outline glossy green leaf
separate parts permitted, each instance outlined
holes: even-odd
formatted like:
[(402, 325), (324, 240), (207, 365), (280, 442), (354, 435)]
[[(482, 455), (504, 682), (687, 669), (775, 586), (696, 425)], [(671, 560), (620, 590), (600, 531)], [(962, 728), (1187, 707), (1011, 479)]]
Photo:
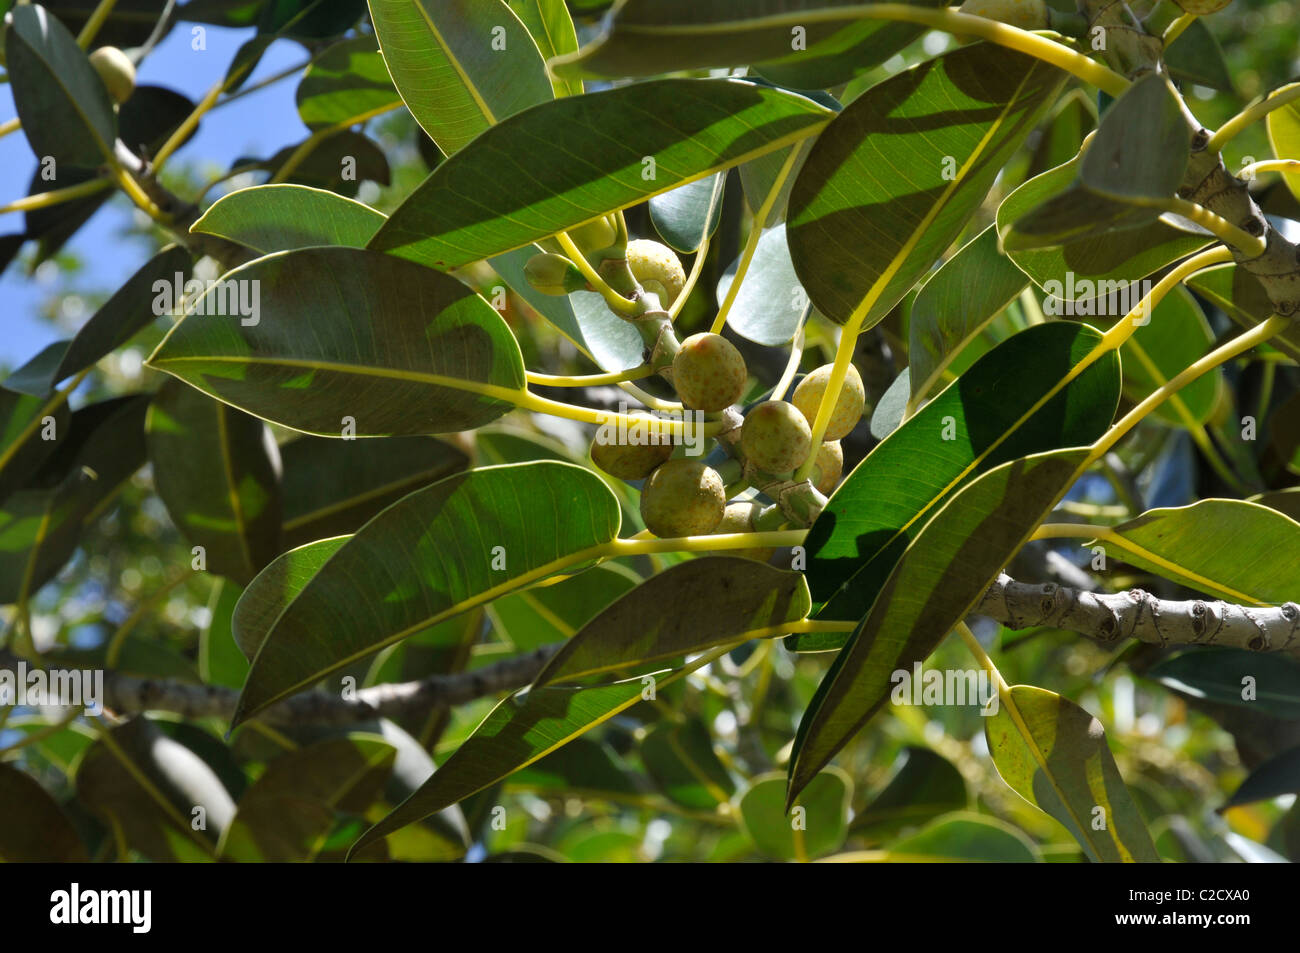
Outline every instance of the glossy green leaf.
[[(1225, 312), (1233, 320), (1246, 329), (1257, 326), (1273, 314), (1274, 308), (1261, 282), (1247, 271), (1232, 263), (1202, 270), (1187, 281), (1187, 286)], [(1293, 322), (1285, 326), (1282, 331), (1269, 340), (1269, 345), (1286, 354), (1294, 360), (1300, 361), (1300, 326)]]
[(243, 590), (227, 579), (217, 578), (214, 583), (207, 606), (208, 620), (200, 634), (198, 665), (200, 677), (205, 684), (215, 684), (237, 689), (243, 685), (249, 668), (247, 658), (241, 653), (233, 634), (233, 614)]
[(520, 788), (579, 797), (610, 797), (616, 799), (632, 799), (638, 797), (641, 793), (626, 765), (606, 745), (587, 737), (579, 737), (510, 776), (508, 783), (511, 788)]
[(1161, 201), (1172, 197), (1182, 181), (1188, 163), (1192, 132), (1175, 91), (1165, 76), (1151, 71), (1133, 83), (1103, 114), (1095, 136), (1079, 165), (1079, 182), (1092, 193), (1127, 202)]
[[(841, 19), (802, 24), (800, 14), (843, 4), (843, 0), (777, 0), (747, 7), (729, 0), (628, 0), (618, 5), (598, 38), (571, 56), (562, 57), (550, 66), (560, 76), (648, 76), (683, 70), (765, 64), (762, 71), (775, 82), (803, 88), (820, 88), (838, 84), (883, 62), (921, 35), (924, 27), (885, 20), (861, 20), (849, 12)], [(803, 27), (806, 49), (795, 50), (792, 28)], [(938, 0), (926, 0), (917, 6), (936, 6)]]
[[(573, 53), (579, 48), (575, 27), (564, 0), (506, 0), (507, 4), (527, 29), (544, 60)], [(552, 86), (556, 96), (580, 95), (584, 92), (581, 80), (552, 77)]]
[(392, 79), (414, 118), (447, 156), (453, 154), (494, 124), (533, 105), (551, 100), (553, 95), (543, 60), (524, 25), (501, 0), (370, 0), (371, 19)]
[(1012, 789), (1065, 826), (1092, 862), (1160, 862), (1156, 849), (1109, 750), (1101, 724), (1089, 712), (1054, 692), (1018, 684), (1005, 694), (1000, 709), (984, 724), (989, 750), (998, 772)]
[(84, 863), (87, 859), (85, 849), (75, 829), (62, 809), (37, 781), (12, 763), (0, 762), (0, 863)]
[(983, 474), (960, 490), (918, 534), (880, 588), (880, 592), (824, 678), (800, 722), (790, 766), (789, 800), (793, 799), (815, 774), (862, 728), (889, 698), (893, 672), (924, 661), (955, 624), (963, 619), (988, 586), (1073, 482), (1088, 452), (1077, 448), (1015, 459)]
[(594, 617), (616, 600), (636, 587), (642, 579), (629, 569), (614, 563), (606, 563), (589, 569), (555, 584), (531, 588), (496, 599), (489, 609), (497, 634), (508, 641), (520, 653), (573, 637)]
[(1097, 108), (1093, 100), (1084, 89), (1073, 89), (1058, 100), (1051, 118), (1044, 124), (1037, 144), (1034, 148), (1025, 178), (1031, 178), (1071, 160), (1079, 153), (1084, 137), (1097, 126)]
[(25, 488), (10, 495), (0, 508), (0, 605), (15, 602), (23, 593), (32, 594), (50, 579), (76, 551), (81, 533), (123, 483), (145, 462), (144, 419), (149, 400), (148, 395), (134, 395), (89, 405), (75, 412), (51, 453)]
[[(391, 184), (391, 169), (383, 148), (374, 140), (362, 132), (348, 129), (314, 140), (305, 155), (295, 160), (298, 164), (286, 174), (286, 183), (325, 189), (349, 197), (356, 197), (363, 181), (371, 181), (384, 186)], [(286, 146), (267, 159), (259, 160), (241, 157), (231, 164), (233, 169), (254, 163), (275, 177), (296, 154), (300, 144)]]
[[(1276, 158), (1300, 160), (1300, 102), (1292, 101), (1267, 113), (1266, 126), (1269, 142)], [(1282, 175), (1293, 195), (1300, 198), (1300, 172), (1289, 172)]]
[[(854, 621), (863, 617), (908, 544), (960, 486), (1008, 460), (1061, 447), (1088, 444), (1102, 434), (1112, 419), (1119, 393), (1118, 362), (1110, 352), (1080, 372), (1075, 371), (1099, 343), (1101, 335), (1087, 326), (1063, 322), (1035, 326), (1010, 338), (981, 359), (893, 433), (879, 444), (839, 487), (807, 536), (808, 580), (818, 617)], [(796, 636), (788, 642), (799, 649), (834, 648), (845, 642), (842, 635), (821, 633)]]
[(241, 644), (261, 643), (233, 720), (235, 725), (278, 699), (304, 689), (317, 680), (433, 624), (488, 601), (500, 593), (582, 561), (577, 555), (612, 541), (619, 529), (618, 503), (599, 478), (576, 466), (546, 462), (489, 468), (457, 474), (403, 498), (359, 529), (320, 569), (272, 623), (264, 637), (240, 631)]
[[(1072, 238), (1059, 245), (1016, 250), (1008, 234), (1024, 217), (1050, 199), (1068, 192), (1077, 180), (1078, 158), (1027, 181), (1000, 203), (996, 222), (1005, 249), (1017, 266), (1050, 295), (1071, 300), (1096, 297), (1102, 281), (1115, 283), (1102, 290), (1116, 291), (1206, 246), (1211, 237), (1188, 233), (1157, 219), (1131, 228)], [(1080, 208), (1062, 217), (1067, 230), (1088, 231), (1082, 226), (1089, 216), (1099, 217), (1109, 227), (1109, 220), (1102, 214), (1106, 208), (1120, 207), (1139, 217), (1147, 212), (1093, 197), (1080, 203)]]
[(1288, 794), (1300, 793), (1300, 747), (1294, 747), (1283, 751), (1257, 766), (1235, 791), (1225, 806), (1229, 807), (1278, 797)]
[(267, 184), (238, 190), (221, 197), (191, 226), (191, 231), (219, 236), (246, 246), (263, 255), (282, 251), (324, 245), (364, 248), (385, 221), (382, 214), (359, 202), (326, 190), (291, 184)]
[(303, 436), (281, 445), (285, 547), (294, 547), (323, 538), (352, 533), (373, 516), (408, 493), (465, 469), (469, 460), (459, 448), (440, 440), (426, 437), (395, 437), (366, 442)]
[(873, 409), (869, 425), (871, 435), (878, 440), (883, 440), (900, 427), (905, 417), (910, 393), (910, 367), (904, 369), (891, 383)]
[(1112, 557), (1231, 603), (1277, 605), (1296, 599), (1295, 567), (1300, 564), (1300, 524), (1269, 507), (1239, 500), (1205, 499), (1189, 506), (1150, 510), (1109, 530), (1098, 541), (1104, 544)]
[(369, 831), (352, 847), (351, 857), (382, 837), (456, 803), (531, 764), (642, 700), (643, 682), (639, 679), (582, 689), (551, 687), (517, 693), (500, 702), (476, 729), (424, 785)]
[(999, 249), (996, 227), (990, 226), (959, 250), (928, 279), (918, 293), (909, 316), (909, 377), (912, 397), (927, 394), (937, 385), (945, 368), (972, 339), (1027, 286), (1027, 277)]
[(355, 734), (349, 737), (328, 739), (287, 753), (271, 761), (264, 772), (240, 798), (236, 812), (221, 844), (222, 859), (245, 862), (303, 862), (315, 860), (339, 812), (363, 814), (379, 793), (392, 769), (397, 750), (378, 737)]
[[(100, 738), (86, 753), (74, 777), (79, 801), (121, 832), (127, 845), (154, 862), (199, 862), (215, 858), (216, 840), (229, 825), (235, 811), (234, 801), (215, 773), (194, 751), (165, 735), (154, 722), (139, 716), (110, 729), (107, 738)], [(205, 826), (202, 830), (192, 827), (196, 808), (202, 808)]]
[(377, 51), (374, 36), (364, 36), (336, 43), (314, 60), (305, 72), (298, 86), (295, 97), (299, 114), (306, 126), (314, 131), (331, 127), (347, 127), (402, 106), (403, 102), (391, 80), (383, 56)]
[(1263, 716), (1285, 719), (1300, 719), (1300, 663), (1284, 655), (1259, 653), (1237, 648), (1207, 647), (1186, 651), (1160, 660), (1145, 672), (1146, 677), (1156, 680), (1169, 689), (1197, 699), (1249, 709)]
[[(204, 294), (155, 351), (148, 362), (223, 401), (255, 415), (309, 433), (338, 437), (351, 427), (361, 436), (430, 434), (472, 429), (500, 417), (524, 397), (524, 373), (518, 345), (501, 317), (487, 302), (456, 280), (402, 260), (358, 249), (321, 247), (272, 254), (232, 271)], [(238, 290), (241, 304), (258, 306), (256, 317), (240, 317), (252, 308), (231, 309), (232, 288)], [(308, 322), (314, 333), (305, 336), (301, 330)]]
[(720, 221), (726, 174), (718, 173), (713, 176), (697, 180), (651, 198), (649, 202), (649, 213), (653, 226), (668, 246), (682, 253), (695, 253), (705, 238), (713, 234)]
[(169, 380), (154, 397), (146, 423), (150, 457), (156, 489), (178, 529), (191, 545), (202, 548), (206, 570), (245, 584), (281, 551), (281, 524), (280, 457), (270, 431), (262, 421), (215, 400), (177, 380)]
[[(800, 96), (735, 79), (654, 81), (549, 102), (504, 121), (441, 164), (393, 214), (369, 246), (443, 270), (493, 256), (582, 223), (817, 133), (831, 112)], [(643, 120), (646, 112), (657, 117), (655, 123)]]
[(711, 811), (727, 801), (735, 791), (735, 784), (715, 752), (708, 729), (699, 718), (690, 718), (680, 723), (664, 721), (653, 727), (641, 742), (640, 749), (641, 758), (650, 777), (669, 800), (693, 810)]
[(890, 844), (880, 860), (886, 862), (921, 863), (938, 862), (1024, 863), (1041, 862), (1042, 858), (1036, 846), (1022, 833), (1010, 825), (990, 816), (959, 812), (935, 820), (921, 831)]
[[(1140, 325), (1121, 349), (1126, 395), (1136, 402), (1167, 382), (1212, 348), (1214, 336), (1208, 322), (1192, 294), (1181, 286), (1163, 298), (1153, 310), (1147, 323)], [(1179, 391), (1154, 411), (1153, 415), (1175, 426), (1207, 423), (1219, 400), (1224, 383), (1222, 371), (1217, 369), (1203, 375)], [(1116, 308), (1114, 313), (1122, 313), (1128, 309)]]
[[(787, 241), (786, 225), (778, 224), (764, 231), (760, 237), (748, 270), (727, 317), (727, 325), (740, 336), (759, 344), (770, 347), (781, 347), (790, 343), (799, 327), (811, 314), (811, 303), (795, 272)], [(739, 261), (731, 264), (718, 282), (717, 295), (720, 304), (733, 282)]]
[(117, 135), (116, 115), (109, 94), (69, 29), (42, 7), (33, 3), (11, 10), (5, 36), (6, 63), (15, 106), (25, 134), (38, 160), (52, 157), (57, 164), (90, 168), (99, 167), (112, 152)]
[(1174, 44), (1166, 48), (1164, 58), (1173, 78), (1183, 83), (1189, 82), (1230, 93), (1234, 92), (1234, 82), (1222, 49), (1213, 32), (1203, 19), (1196, 19), (1185, 29)]
[(964, 777), (948, 760), (928, 749), (909, 745), (902, 753), (900, 766), (888, 783), (862, 810), (855, 812), (851, 827), (854, 835), (872, 841), (879, 841), (906, 828), (924, 823), (941, 814), (966, 808), (970, 800)]
[(795, 269), (818, 311), (841, 324), (853, 319), (870, 328), (897, 304), (960, 232), (984, 198), (1003, 164), (1027, 137), (1062, 85), (1063, 73), (1034, 59), (986, 44), (974, 44), (927, 61), (870, 89), (839, 113), (815, 144), (792, 190), (787, 217), (789, 243)]
[(321, 568), (351, 537), (339, 536), (305, 544), (282, 554), (263, 570), (243, 591), (232, 614), (232, 634), (243, 655), (251, 662), (256, 655), (266, 634), (283, 611), (312, 579)]
[(848, 832), (848, 810), (853, 784), (847, 774), (833, 767), (817, 775), (797, 799), (793, 813), (786, 810), (784, 778), (778, 773), (759, 775), (737, 799), (737, 807), (743, 829), (758, 850), (770, 857), (785, 860), (809, 860), (829, 853), (841, 847)]
[(529, 259), (540, 251), (537, 246), (529, 244), (491, 259), (489, 263), (508, 286), (606, 371), (622, 371), (640, 366), (643, 362), (644, 343), (634, 325), (611, 312), (601, 296), (592, 292), (578, 291), (566, 297), (550, 296), (537, 291), (526, 280), (524, 269)]
[[(635, 664), (662, 661), (741, 639), (756, 629), (767, 635), (778, 634), (782, 625), (805, 617), (811, 605), (803, 575), (733, 556), (707, 556), (673, 566), (641, 584), (594, 618), (555, 655), (536, 679), (539, 685), (617, 671)], [(707, 627), (699, 624), (701, 617), (709, 620)]]

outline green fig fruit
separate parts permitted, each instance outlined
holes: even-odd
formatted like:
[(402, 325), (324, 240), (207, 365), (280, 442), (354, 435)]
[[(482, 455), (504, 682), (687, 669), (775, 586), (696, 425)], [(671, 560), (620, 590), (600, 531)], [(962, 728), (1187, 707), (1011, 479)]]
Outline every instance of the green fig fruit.
[[(833, 410), (823, 439), (829, 441), (839, 440), (850, 433), (861, 418), (865, 409), (865, 390), (860, 374), (851, 363), (838, 399)], [(815, 369), (803, 378), (794, 391), (792, 402), (800, 411), (811, 427), (815, 422), (820, 404), (829, 382), (833, 366), (829, 364)]]
[(725, 487), (719, 473), (698, 460), (676, 459), (662, 464), (648, 478), (642, 489), (640, 507), (642, 517), (651, 534), (664, 538), (710, 534), (723, 517), (726, 503)]
[(103, 82), (114, 102), (120, 104), (126, 102), (134, 92), (136, 71), (134, 64), (119, 47), (103, 46), (90, 54), (89, 61)]
[(829, 496), (838, 485), (843, 471), (844, 458), (841, 443), (837, 440), (822, 443), (818, 451), (812, 475), (815, 488), (825, 496)]
[(682, 402), (688, 408), (705, 412), (721, 411), (738, 401), (743, 393), (748, 375), (744, 359), (736, 347), (717, 333), (697, 333), (685, 339), (673, 361), (673, 383)]
[[(754, 532), (753, 521), (763, 509), (761, 504), (751, 501), (739, 501), (727, 504), (722, 518), (710, 535), (717, 535)], [(739, 550), (731, 549), (711, 551), (716, 555), (735, 556), (767, 563), (775, 552), (775, 548), (753, 548)]]
[(593, 462), (604, 472), (619, 479), (630, 481), (643, 479), (669, 459), (675, 449), (671, 443), (659, 444), (627, 444), (605, 443), (597, 439), (591, 444), (590, 453)]
[(811, 430), (805, 418), (793, 404), (783, 401), (770, 400), (757, 405), (746, 415), (741, 434), (741, 446), (747, 460), (760, 470), (773, 474), (783, 474), (794, 470), (802, 464), (811, 450)]
[(529, 259), (524, 268), (525, 278), (534, 289), (544, 294), (555, 296), (564, 296), (570, 293), (587, 287), (586, 279), (572, 262), (560, 254), (540, 253)]

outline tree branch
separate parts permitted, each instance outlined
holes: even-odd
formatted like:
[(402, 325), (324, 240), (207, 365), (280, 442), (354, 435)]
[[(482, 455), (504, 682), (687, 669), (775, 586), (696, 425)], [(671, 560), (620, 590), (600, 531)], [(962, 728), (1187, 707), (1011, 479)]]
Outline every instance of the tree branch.
[(1107, 644), (1128, 638), (1164, 646), (1173, 644), (1210, 645), (1241, 648), (1265, 653), (1282, 652), (1300, 657), (1300, 606), (1290, 602), (1278, 607), (1246, 607), (1223, 602), (1198, 600), (1180, 601), (1162, 600), (1138, 588), (1115, 594), (1094, 593), (1048, 583), (1026, 585), (1002, 573), (986, 592), (974, 611), (1015, 629), (1046, 625), (1077, 632)]

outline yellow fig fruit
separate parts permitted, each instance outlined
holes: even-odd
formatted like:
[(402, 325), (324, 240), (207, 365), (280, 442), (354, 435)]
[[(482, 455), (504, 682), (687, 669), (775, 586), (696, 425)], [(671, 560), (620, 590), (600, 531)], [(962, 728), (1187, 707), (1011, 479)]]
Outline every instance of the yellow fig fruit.
[(818, 451), (812, 475), (815, 488), (825, 496), (829, 496), (838, 485), (843, 471), (844, 458), (841, 443), (838, 440), (823, 442)]
[(586, 279), (572, 262), (561, 254), (541, 253), (530, 258), (524, 268), (525, 278), (534, 289), (544, 294), (555, 296), (562, 296), (587, 287)]
[[(851, 363), (823, 439), (830, 441), (838, 440), (848, 435), (862, 417), (865, 407), (865, 390), (860, 374)], [(820, 404), (830, 380), (833, 365), (828, 364), (816, 369), (804, 377), (794, 391), (792, 402), (800, 411), (811, 426), (815, 423)]]
[(796, 469), (806, 459), (811, 448), (811, 430), (805, 418), (794, 405), (783, 401), (769, 400), (756, 406), (746, 415), (741, 432), (741, 446), (747, 460), (760, 470), (773, 474), (783, 474)]
[(135, 89), (135, 67), (129, 58), (118, 47), (104, 46), (90, 54), (89, 59), (92, 66), (100, 77), (114, 102), (121, 104), (128, 100)]
[(744, 359), (736, 347), (720, 335), (711, 333), (697, 333), (685, 339), (673, 361), (673, 383), (682, 402), (687, 408), (711, 413), (723, 410), (738, 401), (743, 394), (748, 374)]
[(672, 249), (658, 242), (645, 239), (638, 239), (628, 243), (626, 251), (627, 262), (634, 277), (645, 290), (658, 296), (661, 306), (668, 309), (685, 288), (686, 274), (680, 260)]

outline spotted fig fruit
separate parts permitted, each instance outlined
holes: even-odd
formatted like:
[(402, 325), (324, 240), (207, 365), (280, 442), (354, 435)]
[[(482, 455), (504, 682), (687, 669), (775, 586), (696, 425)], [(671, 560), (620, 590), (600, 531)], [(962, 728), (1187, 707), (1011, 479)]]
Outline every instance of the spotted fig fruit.
[(627, 262), (633, 275), (646, 291), (656, 294), (663, 308), (668, 308), (681, 293), (685, 286), (686, 274), (677, 254), (661, 243), (644, 239), (638, 239), (628, 243), (626, 251)]
[(718, 334), (698, 333), (685, 339), (673, 361), (673, 381), (682, 402), (686, 407), (705, 412), (721, 411), (739, 400), (744, 390), (747, 378), (747, 369), (744, 359), (734, 345)]
[(535, 255), (526, 262), (524, 271), (526, 279), (533, 288), (544, 294), (556, 296), (563, 296), (586, 287), (586, 280), (574, 264), (567, 258), (557, 254), (544, 253)]
[(591, 458), (596, 465), (606, 473), (619, 479), (631, 481), (644, 478), (668, 460), (674, 449), (673, 444), (627, 444), (605, 443), (595, 439), (590, 448)]
[(811, 448), (811, 430), (806, 419), (793, 404), (783, 401), (768, 400), (754, 407), (745, 418), (741, 434), (741, 446), (747, 460), (760, 470), (774, 474), (786, 473), (795, 469), (803, 463)]
[(961, 13), (984, 17), (1027, 30), (1043, 30), (1049, 28), (1049, 10), (1045, 0), (965, 0), (960, 9)]
[(113, 100), (119, 104), (126, 102), (133, 93), (135, 86), (135, 67), (131, 60), (118, 47), (104, 46), (90, 54), (89, 59), (92, 66), (100, 77)]
[[(865, 391), (860, 374), (851, 363), (838, 399), (833, 410), (824, 437), (828, 441), (838, 440), (848, 435), (858, 423), (865, 408)], [(811, 426), (815, 423), (820, 404), (830, 379), (833, 365), (828, 364), (816, 369), (804, 377), (796, 388), (792, 397), (793, 403)]]
[(641, 515), (650, 532), (660, 538), (710, 534), (722, 519), (726, 503), (725, 487), (719, 473), (698, 460), (676, 459), (665, 463), (652, 472), (643, 487), (640, 504)]
[(815, 488), (824, 495), (829, 496), (837, 486), (843, 471), (843, 452), (839, 440), (823, 442), (819, 448), (812, 475)]
[[(727, 505), (721, 520), (710, 535), (749, 533), (754, 531), (753, 521), (763, 509), (761, 504), (750, 501), (738, 501)], [(729, 555), (763, 562), (767, 562), (775, 552), (775, 548), (753, 548), (740, 550), (730, 549), (713, 551), (715, 555)]]

